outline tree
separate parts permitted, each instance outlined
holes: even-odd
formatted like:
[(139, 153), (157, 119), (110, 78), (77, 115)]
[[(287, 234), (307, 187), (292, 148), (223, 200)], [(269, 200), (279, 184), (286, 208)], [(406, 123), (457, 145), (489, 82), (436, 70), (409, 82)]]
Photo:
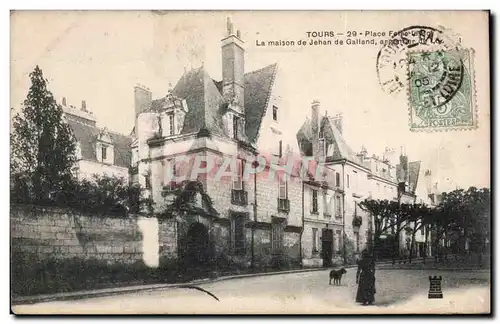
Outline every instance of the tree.
[(373, 253), (376, 255), (381, 242), (381, 235), (388, 230), (400, 228), (400, 226), (407, 218), (407, 213), (404, 213), (397, 201), (379, 200), (367, 199), (359, 203), (360, 208), (370, 213), (374, 219), (374, 234), (373, 236), (374, 240)]
[[(413, 257), (416, 233), (423, 227), (427, 227), (431, 222), (435, 212), (424, 204), (412, 204), (408, 206), (408, 224), (413, 224), (413, 227), (411, 227), (411, 240), (410, 247), (409, 262), (411, 263)], [(424, 250), (426, 251), (427, 247), (428, 231), (425, 231), (426, 238), (425, 236)], [(424, 256), (424, 263), (425, 261), (425, 254)]]
[(32, 201), (40, 203), (50, 201), (54, 195), (62, 190), (72, 179), (72, 170), (76, 163), (75, 150), (76, 145), (74, 137), (69, 125), (64, 122), (62, 107), (57, 104), (52, 94), (47, 87), (48, 81), (44, 77), (41, 69), (37, 65), (34, 71), (30, 73), (31, 85), (21, 111), (13, 117), (13, 131), (11, 135), (11, 178), (14, 182), (11, 193), (14, 199), (17, 199), (16, 194), (23, 191)]

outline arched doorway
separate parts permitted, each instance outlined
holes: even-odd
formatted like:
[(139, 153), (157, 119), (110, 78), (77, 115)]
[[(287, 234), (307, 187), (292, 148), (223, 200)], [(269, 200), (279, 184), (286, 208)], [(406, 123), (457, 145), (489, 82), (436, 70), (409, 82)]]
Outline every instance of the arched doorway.
[(212, 260), (212, 251), (207, 226), (197, 222), (191, 225), (186, 233), (183, 257), (184, 270), (187, 275), (194, 278), (201, 277), (208, 275), (212, 269), (211, 258)]

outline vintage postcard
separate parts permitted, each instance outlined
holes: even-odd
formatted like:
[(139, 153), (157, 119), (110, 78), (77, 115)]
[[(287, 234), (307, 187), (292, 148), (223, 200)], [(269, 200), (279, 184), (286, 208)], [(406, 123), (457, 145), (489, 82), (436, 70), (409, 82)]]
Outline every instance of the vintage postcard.
[(10, 245), (12, 314), (491, 314), (490, 77), (489, 11), (166, 11), (11, 11)]

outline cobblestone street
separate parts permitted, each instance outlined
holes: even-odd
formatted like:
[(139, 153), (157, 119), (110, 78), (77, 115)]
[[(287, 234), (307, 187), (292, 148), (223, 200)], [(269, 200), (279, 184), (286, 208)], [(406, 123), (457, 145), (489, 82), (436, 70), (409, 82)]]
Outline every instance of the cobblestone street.
[[(328, 285), (328, 271), (320, 271), (264, 276), (227, 280), (197, 285), (215, 296), (219, 301), (205, 292), (194, 289), (176, 288), (70, 301), (49, 302), (30, 305), (13, 306), (14, 313), (71, 313), (75, 314), (104, 313), (123, 313), (127, 314), (144, 313), (168, 314), (179, 313), (254, 313), (328, 313), (332, 314), (355, 313), (438, 313), (446, 312), (463, 313), (489, 312), (490, 299), (490, 272), (485, 270), (463, 271), (378, 269), (376, 275), (376, 299), (375, 306), (361, 306), (354, 303), (356, 291), (355, 277), (356, 269), (349, 268), (340, 286)], [(429, 275), (442, 277), (443, 299), (428, 299)]]

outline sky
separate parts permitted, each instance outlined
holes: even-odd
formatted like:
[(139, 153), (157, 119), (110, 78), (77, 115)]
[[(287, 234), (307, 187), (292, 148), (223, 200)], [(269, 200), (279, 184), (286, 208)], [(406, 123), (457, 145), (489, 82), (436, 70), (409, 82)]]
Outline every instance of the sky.
[[(221, 80), (221, 58), (220, 41), (226, 34), (226, 18), (230, 16), (236, 29), (240, 29), (245, 48), (245, 71), (247, 72), (278, 62), (287, 90), (284, 94), (283, 110), (288, 110), (284, 132), (294, 136), (306, 117), (310, 115), (311, 102), (318, 99), (321, 103), (320, 114), (343, 114), (344, 135), (349, 145), (358, 152), (363, 144), (370, 154), (381, 155), (386, 147), (405, 152), (411, 161), (420, 160), (423, 168), (431, 169), (440, 191), (448, 191), (459, 187), (466, 188), (472, 185), (481, 187), (490, 185), (490, 128), (488, 44), (488, 23), (484, 14), (467, 12), (456, 13), (436, 12), (424, 15), (420, 12), (301, 12), (164, 12), (160, 14), (146, 11), (100, 11), (28, 12), (11, 13), (11, 106), (18, 109), (29, 88), (29, 74), (38, 64), (49, 81), (49, 88), (58, 100), (65, 96), (69, 104), (80, 107), (82, 100), (86, 100), (88, 109), (96, 116), (99, 125), (129, 135), (134, 123), (134, 84), (143, 84), (152, 90), (154, 98), (164, 96), (186, 70), (203, 65), (212, 78)], [(473, 48), (475, 52), (474, 65), (479, 128), (469, 131), (427, 132), (410, 132), (408, 125), (408, 100), (405, 92), (390, 95), (379, 86), (376, 69), (376, 58), (381, 45), (265, 47), (255, 45), (257, 41), (282, 40), (310, 40), (306, 32), (319, 31), (364, 31), (385, 32), (399, 30), (410, 25), (443, 26), (461, 38), (464, 47)]]

